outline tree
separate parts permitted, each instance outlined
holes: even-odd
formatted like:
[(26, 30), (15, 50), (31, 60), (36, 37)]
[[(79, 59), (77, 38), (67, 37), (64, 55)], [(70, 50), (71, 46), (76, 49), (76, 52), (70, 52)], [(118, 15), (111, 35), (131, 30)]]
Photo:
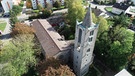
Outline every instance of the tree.
[(84, 17), (85, 11), (85, 10), (82, 4), (82, 0), (67, 0), (68, 10), (68, 18), (70, 22), (68, 23), (71, 25), (71, 29), (73, 33), (75, 32), (76, 20), (82, 21)]
[(59, 8), (61, 7), (61, 3), (58, 1), (56, 1), (53, 5), (54, 7)]
[(34, 32), (35, 32), (33, 28), (25, 24), (21, 23), (20, 24), (19, 22), (15, 24), (13, 29), (12, 30), (12, 35), (14, 36), (20, 34), (34, 34)]
[(10, 10), (10, 23), (12, 26), (13, 27), (15, 26), (13, 25), (17, 22), (19, 22), (19, 20), (18, 20), (14, 11)]
[(19, 35), (13, 38), (13, 40), (10, 40), (12, 41), (1, 50), (3, 51), (0, 51), (1, 55), (0, 56), (0, 64), (4, 64), (2, 68), (1, 70), (0, 68), (0, 72), (1, 76), (20, 76), (25, 73), (27, 73), (28, 69), (29, 68), (35, 65), (36, 63), (35, 52), (36, 49), (33, 49), (34, 45), (33, 38), (35, 37), (32, 35), (28, 35), (28, 34), (26, 35)]
[(46, 61), (42, 61), (41, 64), (40, 62), (38, 67), (37, 67), (40, 75), (43, 76), (75, 76), (73, 72), (71, 71), (69, 67), (65, 65), (61, 65), (60, 61), (52, 57), (51, 58), (47, 58)]
[(31, 0), (26, 0), (26, 7), (28, 8), (32, 8), (32, 4)]
[(1, 52), (3, 45), (3, 43), (0, 39), (0, 50)]
[(52, 12), (51, 10), (45, 9), (44, 8), (42, 16), (43, 18), (47, 18), (51, 16)]
[(107, 20), (105, 18), (101, 17), (98, 18), (99, 24), (98, 34), (97, 37), (100, 38), (99, 36), (104, 33), (104, 32), (108, 30), (109, 26)]
[(111, 25), (107, 24), (109, 25), (107, 27), (106, 23), (107, 25), (106, 21), (104, 21), (101, 17), (101, 25), (102, 25), (100, 28), (100, 22), (99, 25), (99, 30), (98, 34), (100, 34), (100, 35), (96, 41), (95, 47), (95, 51), (94, 51), (96, 55), (97, 55), (99, 59), (103, 59), (101, 60), (112, 69), (115, 70), (120, 70), (126, 66), (128, 62), (128, 58), (133, 52), (132, 48), (133, 48), (132, 44), (133, 40), (133, 34), (132, 32), (127, 30), (128, 23), (128, 19), (125, 18), (125, 23), (124, 21), (124, 17), (117, 17), (119, 16), (116, 17), (112, 19), (111, 19), (108, 21), (112, 20)]
[(21, 6), (13, 5), (12, 10), (17, 16), (22, 10)]
[(130, 18), (125, 15), (121, 14), (123, 15), (117, 16), (115, 16), (110, 19), (110, 21), (113, 21), (113, 24), (110, 26), (114, 27), (118, 25), (121, 27), (123, 27), (127, 28), (131, 22)]
[(48, 10), (51, 10), (53, 6), (51, 5), (53, 4), (47, 3), (46, 6)]
[(44, 10), (44, 9), (39, 3), (37, 7), (40, 12)]
[(95, 24), (99, 22), (96, 20), (98, 20), (94, 13), (92, 13), (92, 19)]

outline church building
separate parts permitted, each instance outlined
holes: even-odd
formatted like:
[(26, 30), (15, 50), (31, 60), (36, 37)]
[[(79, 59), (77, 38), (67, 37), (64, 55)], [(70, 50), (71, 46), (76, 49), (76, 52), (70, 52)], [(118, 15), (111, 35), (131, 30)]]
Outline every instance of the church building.
[[(57, 31), (54, 30), (54, 29), (46, 19), (38, 19), (32, 22), (31, 24), (32, 26), (35, 30), (35, 34), (40, 43), (43, 50), (42, 53), (47, 57), (54, 57), (63, 60), (65, 62), (67, 62), (73, 58), (73, 67), (74, 73), (78, 76), (84, 76), (89, 70), (89, 66), (92, 64), (94, 56), (93, 57), (93, 52), (95, 43), (98, 30), (98, 24), (94, 24), (92, 21), (92, 15), (91, 11), (92, 11), (90, 6), (89, 5), (88, 10), (83, 21), (84, 22), (76, 22), (76, 30), (75, 35), (74, 46), (73, 51), (72, 49), (67, 42), (67, 41), (64, 40), (62, 36), (59, 35)], [(71, 56), (71, 51), (73, 54), (73, 55), (71, 59), (69, 59)]]
[(92, 21), (92, 15), (91, 10), (92, 12), (90, 5), (88, 9), (88, 10), (83, 21), (84, 22), (78, 22), (77, 20), (76, 25), (75, 40), (74, 51), (73, 66), (74, 71), (77, 76), (84, 76), (87, 72), (88, 74), (89, 68), (89, 66), (92, 64), (94, 56), (93, 58), (93, 52), (95, 43), (98, 30), (98, 24), (94, 24)]

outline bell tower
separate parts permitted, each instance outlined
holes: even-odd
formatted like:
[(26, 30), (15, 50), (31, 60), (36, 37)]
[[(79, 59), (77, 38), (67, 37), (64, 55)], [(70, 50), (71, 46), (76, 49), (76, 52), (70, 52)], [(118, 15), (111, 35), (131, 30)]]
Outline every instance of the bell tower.
[(88, 10), (83, 21), (84, 22), (78, 22), (77, 20), (76, 25), (75, 40), (74, 52), (73, 56), (74, 54), (73, 58), (74, 56), (73, 61), (73, 67), (74, 71), (77, 76), (84, 76), (89, 70), (89, 66), (92, 64), (94, 56), (93, 58), (93, 52), (96, 38), (98, 30), (98, 25), (93, 23), (92, 21), (92, 17), (91, 8), (89, 5)]

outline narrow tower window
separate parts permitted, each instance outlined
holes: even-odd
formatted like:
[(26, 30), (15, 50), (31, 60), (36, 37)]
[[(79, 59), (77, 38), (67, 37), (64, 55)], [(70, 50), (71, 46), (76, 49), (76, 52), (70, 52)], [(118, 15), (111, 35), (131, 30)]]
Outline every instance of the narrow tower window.
[(94, 30), (90, 32), (90, 36), (94, 34)]
[(90, 39), (89, 37), (89, 42), (91, 42), (93, 38), (92, 36)]
[(79, 29), (78, 41), (80, 43), (81, 43), (82, 31), (83, 30)]
[(86, 51), (89, 52), (90, 52), (90, 48)]

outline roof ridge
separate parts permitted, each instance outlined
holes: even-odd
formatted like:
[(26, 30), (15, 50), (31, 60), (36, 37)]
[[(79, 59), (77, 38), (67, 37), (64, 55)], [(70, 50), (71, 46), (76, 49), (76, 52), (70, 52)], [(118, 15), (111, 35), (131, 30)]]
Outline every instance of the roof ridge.
[[(51, 39), (61, 52), (60, 46), (59, 48), (58, 46), (54, 40), (53, 38), (52, 40), (52, 38), (48, 32), (49, 31), (46, 31), (46, 30), (42, 24), (41, 23), (39, 19), (36, 20), (40, 23), (44, 30), (45, 30)], [(47, 21), (46, 18), (45, 20)], [(48, 23), (49, 23), (49, 22), (48, 21)]]

